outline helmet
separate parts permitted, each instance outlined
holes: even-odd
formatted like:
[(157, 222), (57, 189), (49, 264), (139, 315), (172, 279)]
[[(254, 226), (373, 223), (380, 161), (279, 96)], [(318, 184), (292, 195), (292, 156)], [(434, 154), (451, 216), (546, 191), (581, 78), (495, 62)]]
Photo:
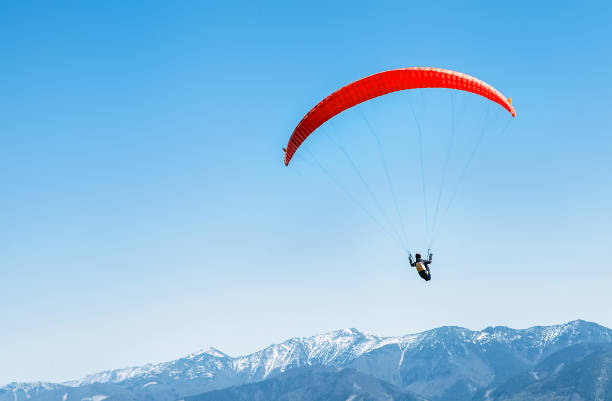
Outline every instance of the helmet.
[(421, 254), (420, 253), (416, 253), (415, 256), (417, 258), (421, 258)]

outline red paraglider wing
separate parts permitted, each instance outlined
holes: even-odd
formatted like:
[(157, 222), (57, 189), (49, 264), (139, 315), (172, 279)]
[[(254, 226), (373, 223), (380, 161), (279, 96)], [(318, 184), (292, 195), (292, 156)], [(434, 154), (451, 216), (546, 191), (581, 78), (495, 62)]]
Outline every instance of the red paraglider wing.
[(487, 83), (465, 74), (445, 69), (421, 67), (414, 67), (387, 71), (375, 74), (356, 81), (336, 91), (321, 101), (306, 114), (294, 130), (289, 140), (285, 153), (285, 166), (289, 163), (298, 148), (310, 134), (327, 121), (343, 111), (363, 102), (392, 92), (409, 89), (424, 88), (446, 88), (466, 91), (482, 96), (499, 104), (511, 113), (513, 117), (517, 114), (509, 99), (505, 98), (500, 92)]

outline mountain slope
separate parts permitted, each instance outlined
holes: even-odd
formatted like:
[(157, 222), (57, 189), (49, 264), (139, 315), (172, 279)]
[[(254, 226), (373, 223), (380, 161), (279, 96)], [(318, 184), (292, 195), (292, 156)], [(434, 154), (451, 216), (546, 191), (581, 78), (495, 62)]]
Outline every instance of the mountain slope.
[(352, 369), (344, 369), (340, 370), (323, 367), (294, 368), (285, 373), (263, 381), (222, 390), (218, 390), (195, 396), (185, 398), (185, 401), (324, 401), (418, 401), (417, 397), (391, 384), (356, 371)]
[(530, 370), (517, 375), (480, 398), (504, 401), (525, 400), (585, 400), (602, 401), (612, 399), (612, 344), (608, 343), (582, 344), (568, 347), (555, 353), (547, 358)]

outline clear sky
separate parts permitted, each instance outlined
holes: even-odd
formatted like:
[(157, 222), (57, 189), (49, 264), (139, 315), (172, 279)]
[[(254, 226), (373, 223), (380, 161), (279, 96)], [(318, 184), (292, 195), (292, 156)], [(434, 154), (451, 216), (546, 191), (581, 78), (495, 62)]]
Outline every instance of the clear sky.
[[(236, 356), (285, 339), (349, 327), (382, 335), (399, 335), (451, 324), (479, 330), (493, 324), (519, 328), (582, 318), (612, 327), (612, 209), (612, 140), (609, 115), (612, 84), (611, 9), (607, 2), (333, 2), (229, 2), (69, 1), (3, 1), (0, 10), (0, 382), (70, 379), (101, 370), (168, 360), (211, 345)], [(425, 284), (407, 265), (406, 256), (333, 182), (307, 163), (283, 166), (281, 148), (304, 113), (330, 92), (358, 78), (391, 68), (434, 65), (480, 77), (513, 98), (518, 114), (505, 133), (485, 137), (435, 243), (434, 280)], [(363, 111), (386, 142), (396, 149), (393, 116), (411, 117), (401, 94), (364, 105)], [(422, 213), (422, 201), (402, 204), (413, 246), (425, 246), (410, 216)], [(360, 114), (350, 113), (332, 123), (339, 139), (349, 143)], [(332, 170), (345, 160), (328, 158), (322, 135), (307, 144)], [(420, 191), (419, 175), (394, 176), (398, 192)], [(430, 169), (440, 150), (424, 141)], [(427, 110), (439, 110), (432, 91)], [(416, 168), (413, 147), (405, 161)], [(448, 103), (438, 113), (448, 120)]]

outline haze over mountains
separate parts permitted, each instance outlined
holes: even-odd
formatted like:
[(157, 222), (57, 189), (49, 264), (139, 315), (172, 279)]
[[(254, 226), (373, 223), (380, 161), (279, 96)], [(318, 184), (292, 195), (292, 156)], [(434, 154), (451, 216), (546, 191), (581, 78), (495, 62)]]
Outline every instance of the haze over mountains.
[(519, 330), (503, 327), (490, 327), (478, 332), (458, 327), (443, 327), (416, 334), (393, 337), (381, 337), (363, 333), (355, 329), (346, 329), (310, 337), (290, 339), (245, 356), (231, 357), (216, 349), (209, 349), (169, 362), (102, 372), (66, 383), (12, 383), (0, 388), (0, 401), (98, 401), (107, 400), (130, 401), (284, 400), (458, 400), (608, 400), (612, 399), (612, 330), (593, 323), (577, 320), (565, 324), (550, 326), (540, 326)]

